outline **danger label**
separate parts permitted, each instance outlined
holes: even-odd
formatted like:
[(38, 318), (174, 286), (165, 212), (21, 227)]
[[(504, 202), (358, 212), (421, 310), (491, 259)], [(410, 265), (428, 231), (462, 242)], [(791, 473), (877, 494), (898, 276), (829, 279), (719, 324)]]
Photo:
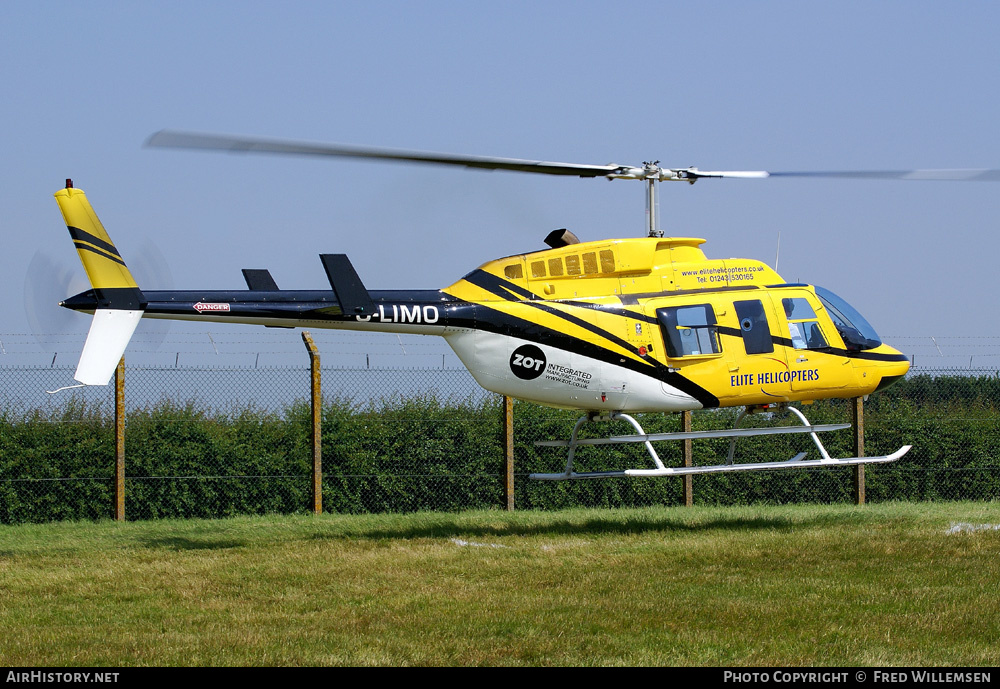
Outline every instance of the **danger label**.
[(230, 303), (208, 303), (200, 302), (193, 305), (193, 308), (200, 313), (207, 312), (226, 312), (230, 311)]

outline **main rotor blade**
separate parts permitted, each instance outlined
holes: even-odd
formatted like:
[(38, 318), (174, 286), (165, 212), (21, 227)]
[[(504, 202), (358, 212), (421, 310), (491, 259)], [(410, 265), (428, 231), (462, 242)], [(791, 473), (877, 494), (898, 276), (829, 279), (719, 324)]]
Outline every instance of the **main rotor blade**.
[(160, 130), (147, 140), (146, 145), (151, 147), (214, 150), (242, 153), (270, 153), (275, 154), (370, 159), (457, 166), (493, 170), (503, 170), (591, 178), (627, 179), (692, 182), (704, 178), (762, 179), (772, 177), (796, 177), (964, 181), (1000, 181), (1000, 169), (927, 169), (891, 171), (708, 171), (695, 168), (661, 168), (655, 163), (644, 163), (641, 167), (615, 164), (597, 165), (437, 153), (294, 141), (168, 130)]
[(945, 181), (1000, 181), (1000, 169), (924, 169), (893, 171), (789, 171), (777, 172), (755, 171), (730, 171), (716, 172), (691, 169), (684, 172), (695, 179), (724, 177), (743, 178), (793, 177), (832, 178), (878, 179)]
[(165, 130), (153, 134), (145, 144), (152, 147), (196, 149), (312, 156), (362, 158), (459, 166), (493, 170), (493, 169), (584, 177), (604, 177), (627, 171), (629, 167), (614, 164), (604, 165), (589, 165), (504, 158), (456, 155), (417, 151), (411, 151), (255, 138)]

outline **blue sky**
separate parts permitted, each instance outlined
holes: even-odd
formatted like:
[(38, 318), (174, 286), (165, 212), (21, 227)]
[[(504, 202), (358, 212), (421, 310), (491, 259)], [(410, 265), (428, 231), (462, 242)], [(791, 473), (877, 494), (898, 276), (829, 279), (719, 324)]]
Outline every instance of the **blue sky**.
[[(42, 254), (52, 275), (79, 265), (51, 194), (70, 176), (86, 192), (127, 261), (139, 262), (152, 242), (169, 268), (170, 277), (154, 270), (148, 288), (242, 288), (242, 267), (268, 267), (282, 288), (319, 288), (326, 284), (318, 252), (347, 252), (369, 288), (443, 287), (490, 258), (537, 249), (550, 229), (568, 227), (584, 240), (643, 234), (642, 184), (345, 161), (230, 155), (142, 148), (150, 133), (167, 128), (569, 162), (638, 164), (645, 160), (706, 169), (796, 170), (1000, 167), (1000, 51), (996, 39), (1000, 8), (996, 3), (882, 2), (501, 2), (181, 2), (9, 2), (0, 4), (0, 205), (0, 289), (0, 334), (30, 331), (23, 305), (27, 265)], [(1000, 325), (996, 300), (1000, 184), (771, 179), (661, 185), (661, 227), (668, 235), (704, 237), (709, 257), (747, 256), (772, 263), (781, 236), (779, 271), (787, 280), (821, 284), (851, 301), (886, 339), (906, 350), (912, 338), (994, 338), (969, 342), (997, 347)], [(85, 331), (88, 319), (71, 314), (66, 329)], [(68, 338), (66, 348), (78, 350), (83, 338)]]

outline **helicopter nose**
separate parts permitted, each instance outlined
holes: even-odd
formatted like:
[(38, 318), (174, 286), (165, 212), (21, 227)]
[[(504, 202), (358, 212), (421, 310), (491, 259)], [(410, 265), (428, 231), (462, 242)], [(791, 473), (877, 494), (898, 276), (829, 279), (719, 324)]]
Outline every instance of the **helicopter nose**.
[(879, 362), (878, 368), (881, 378), (879, 383), (876, 388), (876, 391), (884, 389), (904, 377), (910, 368), (910, 361), (899, 351), (887, 346), (883, 346), (877, 349), (881, 355), (884, 352), (885, 359)]

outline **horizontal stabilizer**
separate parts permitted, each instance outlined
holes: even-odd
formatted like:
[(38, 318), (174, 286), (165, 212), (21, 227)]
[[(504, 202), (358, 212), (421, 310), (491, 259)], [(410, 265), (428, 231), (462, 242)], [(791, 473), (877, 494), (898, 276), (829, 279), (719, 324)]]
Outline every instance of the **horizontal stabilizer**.
[(74, 378), (85, 385), (106, 385), (110, 380), (142, 316), (142, 310), (98, 309), (94, 314), (91, 326)]
[(370, 315), (375, 312), (375, 306), (368, 292), (347, 256), (343, 254), (320, 254), (321, 259), (328, 278), (344, 314)]
[(275, 281), (267, 269), (241, 269), (250, 291), (278, 291), (279, 289)]

